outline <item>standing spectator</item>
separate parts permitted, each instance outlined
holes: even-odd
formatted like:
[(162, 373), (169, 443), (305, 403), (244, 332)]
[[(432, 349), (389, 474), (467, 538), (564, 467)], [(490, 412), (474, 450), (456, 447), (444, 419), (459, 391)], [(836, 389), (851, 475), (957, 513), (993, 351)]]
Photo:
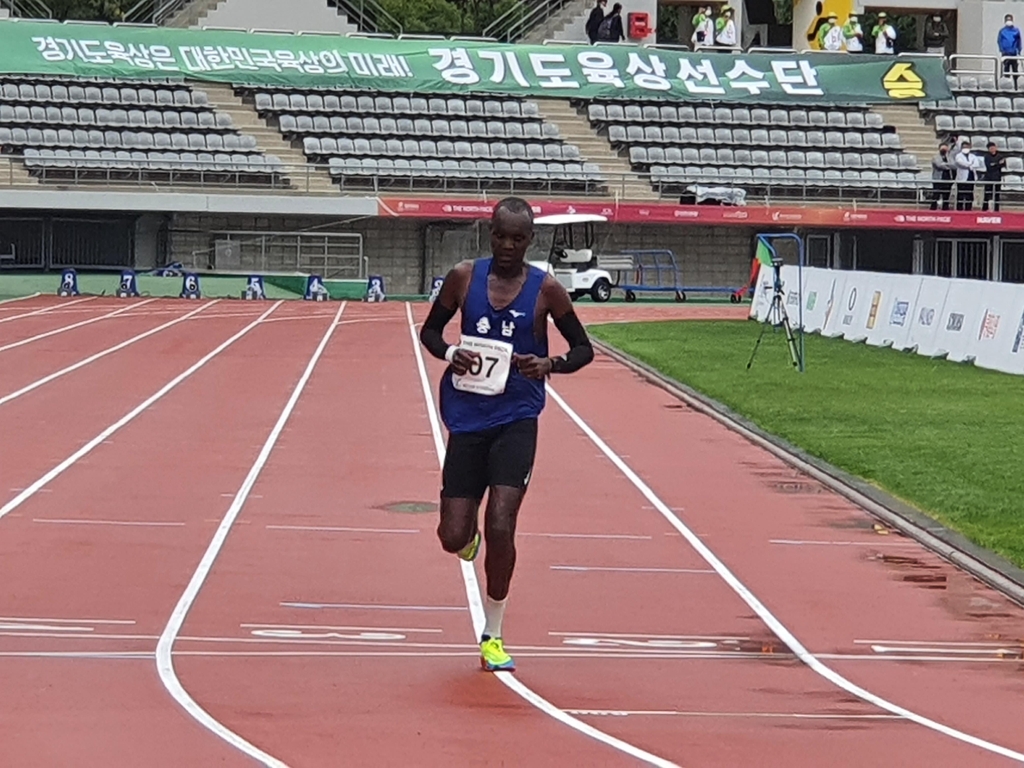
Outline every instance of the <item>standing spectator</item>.
[(1003, 74), (1008, 76), (1011, 71), (1016, 75), (1018, 71), (1018, 63), (1016, 57), (1020, 56), (1022, 48), (1021, 32), (1014, 24), (1014, 20), (1012, 14), (1007, 14), (1004, 19), (1004, 27), (999, 31), (997, 42), (1001, 56), (1006, 57), (1014, 57), (1003, 61)]
[(838, 18), (836, 13), (830, 13), (825, 24), (820, 27), (817, 38), (820, 49), (824, 51), (837, 52), (842, 50), (843, 42), (843, 36), (841, 28), (838, 25)]
[(889, 23), (887, 15), (884, 11), (878, 14), (878, 21), (872, 32), (875, 42), (875, 53), (879, 54), (894, 55), (897, 36), (896, 29)]
[(864, 51), (863, 40), (863, 31), (856, 14), (851, 12), (847, 21), (842, 28), (842, 33), (846, 50), (851, 53), (860, 53)]
[(956, 179), (957, 193), (956, 210), (970, 211), (973, 209), (974, 189), (976, 174), (975, 166), (971, 152), (971, 144), (967, 141), (963, 141), (961, 145), (961, 152), (955, 156), (955, 163), (957, 168)]
[(713, 13), (711, 6), (704, 6), (699, 9), (697, 14), (693, 17), (692, 22), (694, 30), (691, 40), (695, 48), (709, 45), (713, 45), (714, 26)]
[(618, 2), (613, 5), (611, 12), (601, 22), (598, 29), (598, 40), (605, 42), (612, 42), (617, 43), (625, 39), (621, 15), (622, 5)]
[(936, 210), (941, 200), (942, 210), (948, 210), (953, 181), (956, 170), (955, 166), (949, 155), (949, 147), (945, 142), (940, 145), (938, 153), (932, 160), (932, 175), (933, 185), (931, 210)]
[(737, 34), (734, 20), (733, 19), (733, 9), (725, 5), (722, 10), (722, 14), (716, 21), (716, 41), (718, 45), (726, 47), (735, 47), (737, 43)]
[(999, 152), (995, 143), (989, 142), (987, 146), (988, 152), (984, 157), (985, 168), (984, 175), (984, 194), (982, 206), (982, 210), (989, 211), (989, 204), (991, 200), (993, 211), (999, 211), (1000, 207), (1001, 187), (1001, 182), (1003, 170), (1006, 164), (1006, 157)]
[(924, 44), (928, 53), (939, 54), (945, 54), (945, 49), (946, 43), (949, 37), (949, 31), (947, 26), (941, 15), (936, 13), (925, 23), (924, 36)]
[(590, 43), (593, 44), (598, 40), (598, 30), (605, 16), (604, 11), (607, 0), (597, 0), (595, 6), (592, 10), (586, 24), (585, 30)]

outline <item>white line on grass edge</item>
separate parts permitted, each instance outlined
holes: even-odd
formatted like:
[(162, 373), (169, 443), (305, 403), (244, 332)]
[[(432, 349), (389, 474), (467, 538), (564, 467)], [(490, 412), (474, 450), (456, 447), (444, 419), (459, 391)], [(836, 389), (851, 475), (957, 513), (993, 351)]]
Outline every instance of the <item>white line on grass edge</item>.
[(243, 328), (162, 387), (120, 419), (109, 426), (99, 434), (37, 480), (0, 508), (0, 519), (15, 509), (124, 426), (133, 420), (161, 398), (258, 325), (283, 302), (278, 301), (255, 320)]
[[(601, 731), (558, 708), (526, 686), (511, 673), (498, 671), (494, 673), (497, 678), (515, 693), (546, 714), (581, 733), (633, 757), (660, 768), (678, 768), (675, 763), (647, 752)], [(445, 449), (438, 416), (410, 305), (407, 301), (406, 307), (409, 329), (439, 465), (444, 465)], [(472, 619), (475, 639), (479, 639), (484, 627), (485, 620), (481, 594), (473, 563), (460, 561), (461, 569)]]
[(183, 687), (174, 670), (172, 655), (173, 646), (183, 623), (225, 542), (227, 537), (293, 410), (339, 322), (347, 302), (343, 302), (323, 336), (250, 470), (236, 494), (188, 585), (178, 602), (157, 644), (156, 657), (157, 670), (164, 687), (192, 718), (213, 733), (240, 751), (272, 768), (287, 768), (286, 764), (261, 750), (225, 726), (204, 710)]
[(0, 352), (19, 347), (78, 328), (123, 314), (131, 310), (156, 300), (151, 298), (115, 310), (108, 313), (67, 325), (14, 342), (0, 347)]
[(0, 300), (0, 305), (4, 305), (13, 303), (29, 299), (34, 298), (41, 295), (41, 292), (36, 292), (31, 294)]
[(971, 745), (1020, 762), (1024, 762), (1024, 754), (979, 738), (942, 724), (889, 701), (855, 684), (823, 663), (802, 644), (782, 623), (671, 510), (651, 489), (566, 402), (549, 384), (546, 390), (559, 406), (600, 450), (682, 536), (744, 602), (753, 610), (776, 636), (806, 665), (823, 678), (845, 691), (880, 708), (923, 726)]
[(82, 360), (41, 378), (7, 395), (0, 397), (0, 406), (56, 379), (90, 364), (108, 355), (125, 348), (143, 339), (191, 318), (204, 310), (217, 303), (220, 299), (215, 299), (200, 307), (159, 326), (130, 338), (90, 356)]

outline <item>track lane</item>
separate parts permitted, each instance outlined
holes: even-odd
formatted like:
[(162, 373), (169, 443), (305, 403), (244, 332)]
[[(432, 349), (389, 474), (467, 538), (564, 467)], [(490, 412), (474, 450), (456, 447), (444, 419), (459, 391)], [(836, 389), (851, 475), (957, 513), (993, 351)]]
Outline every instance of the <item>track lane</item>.
[(185, 624), (175, 660), (183, 684), (203, 706), (235, 731), (254, 737), (289, 765), (320, 765), (332, 759), (388, 764), (451, 765), (501, 759), (516, 764), (566, 764), (625, 765), (631, 762), (560, 725), (509, 693), (498, 681), (480, 671), (457, 563), (438, 549), (434, 532), (436, 512), (393, 512), (393, 504), (436, 506), (438, 472), (402, 306), (356, 307), (345, 313), (351, 324), (338, 329), (242, 514), (250, 524), (233, 532)]
[[(13, 765), (38, 765), (36, 755), (47, 754), (48, 764), (169, 766), (251, 764), (231, 748), (202, 729), (171, 700), (160, 683), (151, 656), (159, 634), (230, 499), (223, 496), (241, 481), (302, 369), (325, 322), (261, 324), (196, 373), (51, 483), (49, 493), (36, 495), (0, 523), (0, 579), (5, 585), (2, 609), (9, 631), (0, 634), (0, 669), (6, 683), (0, 693), (0, 711), (5, 749)], [(149, 651), (150, 658), (52, 659), (3, 655), (57, 649), (68, 651)], [(26, 698), (42, 678), (48, 681), (44, 695)], [(212, 325), (195, 325), (190, 333), (205, 337)], [(266, 350), (276, 350), (272, 365), (267, 362)], [(20, 632), (12, 623), (37, 627)], [(69, 625), (84, 631), (69, 636)]]
[(0, 434), (17, 435), (17, 440), (0, 440), (0, 499), (7, 500), (77, 448), (134, 407), (187, 367), (254, 320), (265, 307), (250, 307), (243, 317), (209, 318), (200, 326), (190, 319), (12, 401), (0, 406)]
[[(675, 459), (677, 452), (666, 450), (666, 445), (672, 445), (691, 438), (689, 433), (671, 432), (663, 435), (663, 430), (650, 429), (653, 425), (664, 426), (665, 413), (658, 413), (658, 409), (675, 412), (680, 404), (676, 401), (659, 401), (655, 398), (656, 406), (644, 412), (645, 419), (632, 421), (630, 425), (643, 424), (644, 429), (630, 429), (629, 450), (622, 451), (631, 463), (640, 455), (644, 460), (654, 455), (658, 459), (656, 479), (668, 481), (672, 487), (677, 487), (685, 481), (687, 490), (695, 483), (699, 485), (704, 496), (717, 494), (719, 500), (714, 508), (716, 521), (722, 537), (727, 540), (731, 537), (741, 538), (733, 528), (735, 516), (735, 503), (731, 488), (731, 477), (723, 482), (709, 482), (709, 478), (716, 477), (714, 455), (708, 453), (708, 446), (723, 438), (717, 434), (707, 438), (700, 434), (699, 451), (687, 453), (705, 460), (707, 465), (691, 475), (681, 476), (679, 463)], [(633, 406), (633, 399), (638, 398), (649, 404), (652, 387), (638, 385), (638, 381), (630, 372), (606, 358), (599, 357), (592, 366), (579, 374), (571, 377), (559, 377), (555, 381), (559, 387), (572, 386), (575, 394), (584, 398), (588, 405), (587, 413), (600, 413), (602, 427), (616, 428), (615, 436), (622, 431), (624, 420), (620, 415), (616, 421), (614, 417), (623, 413), (630, 413)], [(565, 440), (559, 443), (559, 450), (554, 454), (553, 463), (562, 467), (557, 479), (552, 477), (550, 487), (571, 485), (573, 477), (601, 478), (601, 496), (603, 497), (606, 483), (620, 482), (625, 478), (602, 456), (598, 457), (597, 449), (579, 429), (571, 426)], [(886, 731), (883, 740), (890, 744), (889, 751), (893, 754), (923, 755), (936, 754), (938, 761), (936, 765), (944, 764), (941, 760), (956, 760), (956, 754), (980, 764), (1005, 764), (1006, 760), (997, 758), (943, 736), (916, 726), (908, 730), (910, 736), (904, 736), (902, 730), (896, 735), (886, 720), (876, 724), (872, 734)], [(801, 695), (801, 691), (817, 691), (819, 695), (830, 696), (841, 701), (850, 697), (804, 668), (800, 668), (796, 680), (788, 690), (795, 696)], [(635, 524), (645, 526), (653, 524), (664, 526), (659, 535), (669, 534), (689, 558), (696, 554), (681, 541), (674, 530), (665, 526), (665, 519), (649, 508), (637, 519)], [(577, 499), (587, 499), (589, 503), (584, 505), (588, 512), (587, 530), (597, 516), (594, 512), (601, 509), (603, 499), (596, 501), (587, 496), (589, 489), (582, 489)], [(594, 457), (591, 469), (581, 470), (566, 463), (577, 454)], [(690, 629), (680, 634), (723, 634), (723, 625), (720, 620), (704, 631)], [(548, 582), (536, 590), (539, 595), (561, 595), (562, 586)], [(819, 749), (817, 745), (807, 750), (807, 743), (797, 743), (802, 752), (793, 759), (805, 762)], [(713, 742), (705, 745), (709, 754), (698, 753), (702, 759), (710, 760), (712, 764), (729, 764), (714, 762), (719, 759)], [(631, 605), (617, 604), (606, 613), (611, 616), (630, 615)], [(644, 706), (639, 701), (637, 707), (621, 708), (609, 702), (608, 709), (633, 709), (640, 710), (659, 709)], [(564, 342), (555, 334), (552, 338), (554, 352), (561, 351)], [(792, 701), (786, 701), (784, 694), (780, 699), (782, 706), (779, 711), (792, 711)], [(656, 753), (660, 742), (640, 742), (642, 746)], [(742, 693), (737, 691), (737, 695), (733, 699), (734, 708), (742, 710)], [(741, 604), (739, 615), (755, 618), (746, 604)], [(668, 707), (663, 709), (700, 711), (701, 707), (698, 701), (692, 708)], [(549, 400), (547, 419), (559, 411), (553, 402)], [(803, 572), (800, 578), (794, 582), (813, 580), (816, 574)], [(633, 492), (636, 505), (642, 506), (647, 504), (634, 488)], [(638, 724), (634, 718), (628, 734), (635, 739), (639, 731), (634, 726)], [(669, 504), (678, 505), (681, 510), (686, 501), (677, 495)], [(641, 462), (638, 467), (642, 476), (649, 477), (646, 462)], [(434, 363), (432, 379), (436, 380), (442, 366)], [(864, 749), (859, 740), (852, 745), (853, 754)], [(862, 714), (870, 713), (885, 714), (871, 708), (858, 711)], [(696, 529), (700, 536), (709, 536), (701, 524)], [(644, 532), (644, 528), (630, 527), (630, 532)], [(757, 593), (760, 589), (760, 582), (752, 581)], [(685, 559), (679, 566), (686, 568), (691, 563)], [(545, 684), (538, 682), (537, 686), (542, 692), (546, 689)], [(593, 400), (598, 400), (594, 392), (601, 392), (598, 404), (593, 404)], [(510, 621), (515, 607), (510, 603), (509, 611)], [(608, 725), (612, 733), (621, 735), (612, 725)], [(831, 603), (838, 604), (835, 594), (830, 597)], [(574, 606), (580, 604), (578, 599), (570, 601)], [(727, 431), (724, 439), (735, 436)], [(730, 488), (730, 493), (722, 493), (724, 487)], [(785, 569), (785, 564), (779, 563), (776, 568)], [(557, 698), (561, 706), (572, 706), (562, 703), (563, 699)], [(701, 587), (698, 600), (704, 599)], [(516, 581), (525, 581), (520, 573)], [(644, 450), (639, 453), (637, 445), (642, 445)], [(896, 726), (901, 728), (905, 724), (897, 721)], [(656, 630), (650, 629), (645, 632), (657, 634)], [(775, 648), (785, 647), (776, 641)], [(536, 494), (536, 487), (531, 489), (531, 494)], [(521, 583), (518, 588), (521, 595), (523, 588)], [(600, 578), (608, 574), (599, 572)], [(746, 633), (758, 637), (759, 633)], [(531, 576), (536, 575), (536, 571), (530, 571)], [(640, 574), (630, 574), (638, 579)], [(714, 575), (705, 578), (715, 580)], [(755, 619), (754, 626), (761, 625)], [(707, 543), (714, 547), (710, 538)], [(681, 680), (680, 685), (685, 687), (685, 682)], [(457, 339), (453, 332), (451, 340)], [(762, 626), (760, 635), (766, 631)], [(538, 487), (541, 481), (538, 473)], [(864, 764), (870, 764), (869, 757)], [(629, 690), (625, 685), (621, 690)], [(718, 601), (710, 600), (713, 605)]]
[[(582, 415), (655, 489), (667, 503), (685, 509), (678, 513), (812, 652), (872, 655), (869, 647), (855, 640), (872, 638), (978, 640), (988, 637), (1023, 638), (1022, 612), (993, 591), (941, 561), (911, 541), (876, 534), (871, 517), (843, 499), (817, 486), (762, 450), (704, 416), (684, 408), (670, 395), (642, 382), (624, 367), (601, 358), (590, 371), (556, 385)], [(1024, 690), (1009, 666), (943, 664), (924, 674), (919, 663), (838, 660), (825, 663), (874, 693), (925, 716), (1012, 749), (1024, 748), (1014, 723), (1012, 703)], [(932, 736), (949, 754), (930, 764), (950, 764), (959, 743), (942, 734)], [(969, 764), (1004, 764), (1008, 761), (970, 747)], [(951, 590), (933, 589), (938, 578), (956, 586)], [(793, 541), (809, 542), (836, 541), (841, 544), (784, 544)]]
[[(198, 307), (193, 306), (179, 309), (173, 314), (143, 312), (144, 308), (132, 307), (122, 314), (27, 345), (0, 352), (0, 398), (51, 373), (111, 347), (137, 334), (159, 326)], [(212, 310), (211, 302), (203, 302), (205, 313)]]

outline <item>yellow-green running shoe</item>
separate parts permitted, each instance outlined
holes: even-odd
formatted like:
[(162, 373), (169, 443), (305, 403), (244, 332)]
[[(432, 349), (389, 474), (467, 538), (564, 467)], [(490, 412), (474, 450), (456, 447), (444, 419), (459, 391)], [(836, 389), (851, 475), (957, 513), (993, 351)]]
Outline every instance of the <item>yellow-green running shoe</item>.
[(480, 643), (481, 653), (481, 666), (487, 671), (496, 671), (500, 670), (509, 671), (513, 671), (515, 667), (514, 659), (505, 652), (501, 638), (486, 638)]
[(474, 561), (478, 553), (481, 540), (481, 536), (478, 529), (472, 541), (465, 547), (457, 553), (458, 557), (466, 561)]

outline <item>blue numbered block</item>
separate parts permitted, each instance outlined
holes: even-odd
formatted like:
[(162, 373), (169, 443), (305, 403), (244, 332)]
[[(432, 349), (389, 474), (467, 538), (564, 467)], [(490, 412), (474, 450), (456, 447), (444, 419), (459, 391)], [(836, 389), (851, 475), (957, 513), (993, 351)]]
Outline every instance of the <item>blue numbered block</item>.
[(436, 301), (439, 295), (444, 279), (443, 277), (433, 277), (432, 285), (429, 297), (429, 302), (433, 302)]
[(384, 280), (382, 276), (370, 276), (368, 280), (365, 300), (368, 302), (382, 302), (386, 301), (386, 295), (384, 285)]
[(197, 299), (201, 298), (201, 290), (199, 276), (194, 273), (186, 273), (183, 278), (182, 290), (179, 298), (190, 299)]
[(61, 275), (60, 285), (58, 289), (58, 295), (63, 297), (76, 296), (80, 295), (78, 286), (76, 269), (64, 269)]
[(137, 280), (136, 273), (131, 270), (124, 270), (121, 274), (120, 281), (115, 295), (119, 298), (139, 297), (140, 295), (137, 284)]
[(304, 300), (311, 301), (326, 301), (330, 299), (330, 295), (323, 281), (322, 277), (318, 275), (310, 275), (307, 279), (307, 283), (304, 296)]
[(266, 296), (263, 277), (259, 275), (248, 276), (246, 288), (244, 294), (245, 300), (262, 300), (267, 298)]

